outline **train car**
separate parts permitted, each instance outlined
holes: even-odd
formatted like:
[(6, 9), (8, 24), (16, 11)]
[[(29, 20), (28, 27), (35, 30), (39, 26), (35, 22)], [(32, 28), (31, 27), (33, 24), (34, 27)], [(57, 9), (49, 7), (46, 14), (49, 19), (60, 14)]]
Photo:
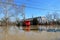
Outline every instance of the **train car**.
[(31, 24), (30, 20), (26, 20), (22, 22), (22, 25), (25, 26), (30, 26)]
[(26, 26), (30, 26), (30, 20), (25, 20), (24, 23)]

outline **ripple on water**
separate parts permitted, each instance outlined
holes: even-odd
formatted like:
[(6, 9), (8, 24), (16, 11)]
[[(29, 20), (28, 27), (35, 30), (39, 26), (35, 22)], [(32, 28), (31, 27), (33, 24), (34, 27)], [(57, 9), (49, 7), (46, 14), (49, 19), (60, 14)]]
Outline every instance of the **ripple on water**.
[(13, 34), (13, 35), (17, 33), (18, 31), (17, 27), (12, 26), (12, 27), (9, 28), (8, 31), (9, 34)]
[(0, 27), (0, 33), (3, 32), (3, 29), (4, 28)]

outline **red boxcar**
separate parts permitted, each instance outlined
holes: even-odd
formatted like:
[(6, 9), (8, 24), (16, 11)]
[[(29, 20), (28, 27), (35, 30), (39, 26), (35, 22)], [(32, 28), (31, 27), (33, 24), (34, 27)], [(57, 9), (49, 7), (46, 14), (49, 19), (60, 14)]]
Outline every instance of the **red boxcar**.
[(26, 26), (30, 26), (30, 20), (26, 20), (25, 23)]
[(26, 20), (25, 23), (26, 27), (26, 31), (30, 31), (30, 20)]

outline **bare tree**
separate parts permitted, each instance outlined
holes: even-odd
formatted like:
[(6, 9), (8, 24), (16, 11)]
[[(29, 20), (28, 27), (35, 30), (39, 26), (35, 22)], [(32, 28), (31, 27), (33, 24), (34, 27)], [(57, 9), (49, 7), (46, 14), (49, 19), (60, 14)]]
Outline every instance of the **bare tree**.
[(46, 17), (48, 20), (49, 21), (53, 20), (52, 19), (52, 14), (49, 14), (49, 12), (46, 16)]
[(13, 0), (4, 0), (9, 3), (13, 3), (15, 1)]
[(55, 11), (56, 12), (53, 12), (52, 16), (54, 17), (52, 18), (58, 20), (59, 18), (59, 14)]

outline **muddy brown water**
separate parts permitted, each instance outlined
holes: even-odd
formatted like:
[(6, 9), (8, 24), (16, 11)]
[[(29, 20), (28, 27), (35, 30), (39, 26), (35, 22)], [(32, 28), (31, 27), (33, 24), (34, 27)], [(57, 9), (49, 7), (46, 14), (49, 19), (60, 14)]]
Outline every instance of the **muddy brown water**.
[[(0, 40), (60, 40), (60, 32), (46, 32), (46, 31), (39, 32), (38, 30), (32, 30), (28, 32), (24, 30), (22, 30), (22, 27), (19, 28), (15, 26), (10, 26), (6, 28), (4, 25), (3, 27), (0, 26)], [(33, 29), (34, 28), (36, 29), (36, 28), (45, 27), (45, 26), (33, 26), (31, 27)], [(37, 27), (35, 28), (35, 27)], [(54, 27), (55, 28), (55, 27)], [(58, 27), (59, 28), (59, 27)]]

